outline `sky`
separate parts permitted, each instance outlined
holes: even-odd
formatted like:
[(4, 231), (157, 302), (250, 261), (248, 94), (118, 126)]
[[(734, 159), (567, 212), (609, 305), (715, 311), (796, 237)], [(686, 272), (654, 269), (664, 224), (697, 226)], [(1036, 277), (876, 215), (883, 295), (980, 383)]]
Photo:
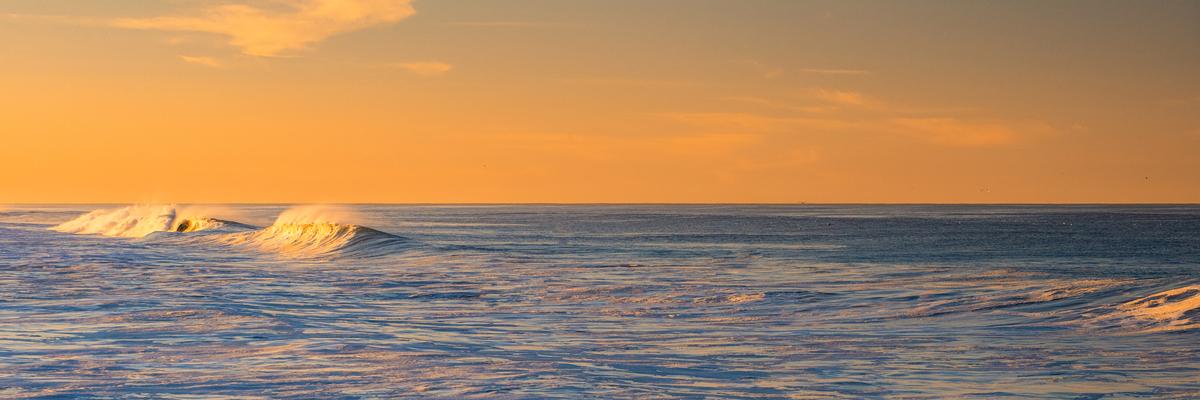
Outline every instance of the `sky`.
[(1046, 1), (492, 0), (105, 0), (0, 0), (0, 203), (74, 202), (285, 203), (496, 203), (535, 202), (800, 203), (1200, 203), (1200, 1)]

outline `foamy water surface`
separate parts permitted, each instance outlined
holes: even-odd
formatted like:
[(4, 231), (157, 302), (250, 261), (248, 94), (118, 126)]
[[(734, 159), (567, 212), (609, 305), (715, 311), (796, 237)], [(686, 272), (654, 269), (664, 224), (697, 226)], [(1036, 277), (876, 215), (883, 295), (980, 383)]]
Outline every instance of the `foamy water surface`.
[(0, 398), (985, 398), (1198, 398), (1200, 391), (1200, 206), (342, 206), (0, 206)]

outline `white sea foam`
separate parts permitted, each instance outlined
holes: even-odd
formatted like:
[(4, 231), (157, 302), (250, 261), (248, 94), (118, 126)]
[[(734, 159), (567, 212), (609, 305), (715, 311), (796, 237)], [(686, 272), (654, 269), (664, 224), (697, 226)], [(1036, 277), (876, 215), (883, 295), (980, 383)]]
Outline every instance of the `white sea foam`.
[(1132, 320), (1145, 332), (1175, 331), (1192, 329), (1200, 327), (1200, 285), (1192, 285), (1160, 292), (1119, 305), (1114, 316), (1119, 319)]
[(229, 222), (207, 217), (201, 208), (181, 207), (173, 205), (133, 205), (116, 209), (96, 210), (51, 228), (53, 230), (66, 233), (102, 235), (106, 236), (136, 238), (145, 237), (156, 232), (192, 232), (213, 229), (226, 226)]
[[(158, 240), (173, 240), (215, 242), (296, 257), (336, 255), (341, 256), (375, 256), (390, 253), (398, 245), (410, 243), (404, 238), (348, 222), (357, 220), (354, 213), (336, 207), (302, 206), (289, 209), (280, 214), (272, 225), (261, 229), (235, 222), (208, 217), (205, 209), (170, 205), (136, 205), (114, 209), (96, 210), (50, 229), (60, 232)], [(190, 233), (199, 231), (213, 232), (205, 237), (176, 237), (168, 233)]]

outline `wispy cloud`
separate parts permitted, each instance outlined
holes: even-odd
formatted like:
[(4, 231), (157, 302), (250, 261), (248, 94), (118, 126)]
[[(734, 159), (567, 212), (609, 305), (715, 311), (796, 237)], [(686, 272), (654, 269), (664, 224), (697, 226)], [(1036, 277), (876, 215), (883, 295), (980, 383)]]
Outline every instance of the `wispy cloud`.
[(783, 75), (785, 71), (783, 68), (756, 60), (751, 59), (749, 60), (741, 60), (746, 64), (750, 66), (756, 73), (765, 79), (771, 79), (779, 77)]
[(614, 85), (644, 87), (659, 87), (670, 88), (687, 87), (706, 86), (707, 82), (681, 80), (625, 78), (619, 77), (585, 77), (583, 78), (573, 78), (561, 80), (566, 83), (593, 85)]
[(825, 105), (798, 105), (759, 97), (747, 96), (733, 96), (724, 98), (725, 100), (756, 105), (770, 108), (805, 113), (823, 113), (833, 111), (837, 108)]
[(41, 15), (13, 13), (0, 13), (0, 20), (5, 20), (15, 22), (47, 23), (71, 25), (106, 27), (110, 25), (110, 21), (100, 18), (59, 15)]
[(618, 137), (603, 135), (547, 134), (507, 134), (494, 136), (495, 146), (503, 148), (516, 148), (526, 152), (530, 151), (558, 155), (568, 155), (574, 159), (582, 159), (602, 161), (624, 158), (650, 159), (659, 160), (667, 158), (677, 161), (688, 160), (707, 160), (722, 159), (739, 153), (748, 148), (761, 144), (764, 135), (749, 133), (707, 133), (676, 135), (656, 135), (629, 137)]
[(1200, 96), (1195, 96), (1191, 97), (1181, 97), (1171, 98), (1160, 101), (1161, 104), (1167, 106), (1200, 106)]
[(997, 121), (972, 121), (955, 118), (943, 117), (936, 118), (898, 118), (891, 121), (904, 133), (935, 144), (954, 147), (990, 147), (1010, 144), (1033, 135), (1043, 135), (1053, 131), (1048, 125), (1040, 123), (1021, 123)]
[(576, 26), (571, 24), (547, 22), (525, 21), (453, 21), (446, 24), (453, 26), (485, 28), (502, 28), (525, 29), (554, 28), (562, 28)]
[(724, 99), (763, 107), (762, 112), (733, 112), (667, 113), (662, 115), (677, 122), (699, 128), (705, 132), (756, 132), (772, 134), (829, 133), (856, 135), (875, 135), (880, 134), (911, 138), (937, 146), (968, 148), (1002, 147), (1057, 134), (1062, 130), (1040, 121), (965, 116), (952, 111), (930, 109), (920, 110), (895, 104), (854, 91), (827, 89), (812, 89), (803, 96), (826, 104), (812, 107), (794, 105), (787, 102), (759, 97), (728, 97)]
[(870, 101), (863, 94), (853, 91), (832, 90), (826, 89), (816, 89), (812, 91), (813, 97), (829, 103), (840, 105), (857, 106), (861, 106), (866, 104)]
[(774, 132), (783, 132), (799, 130), (811, 130), (830, 131), (851, 129), (861, 127), (860, 122), (833, 118), (814, 118), (790, 116), (785, 117), (736, 112), (707, 112), (703, 113), (666, 113), (660, 115), (671, 120), (711, 131)]
[(873, 73), (865, 70), (847, 69), (830, 69), (808, 68), (800, 69), (798, 71), (811, 74), (834, 75), (869, 75)]
[(748, 113), (726, 112), (704, 112), (702, 113), (666, 113), (660, 115), (674, 121), (701, 127), (725, 130), (763, 131), (773, 129), (785, 122), (780, 118)]
[(851, 108), (868, 109), (877, 109), (886, 108), (884, 104), (857, 91), (825, 89), (809, 89), (801, 95), (804, 99), (801, 104), (758, 97), (748, 96), (734, 96), (723, 98), (727, 100), (756, 105), (781, 110), (804, 113), (827, 113)]
[(112, 26), (134, 29), (211, 33), (228, 37), (229, 44), (239, 48), (245, 54), (257, 56), (276, 56), (288, 51), (299, 50), (338, 34), (397, 22), (415, 14), (410, 0), (301, 0), (288, 2), (271, 0), (252, 3), (238, 3), (218, 5), (201, 9), (190, 15), (164, 16), (148, 18), (125, 18), (112, 21)]
[(443, 62), (428, 61), (424, 62), (410, 62), (393, 64), (393, 66), (397, 67), (422, 76), (439, 76), (444, 75), (449, 72), (454, 68), (453, 65)]
[(187, 63), (192, 64), (213, 68), (220, 68), (224, 66), (222, 62), (216, 59), (210, 57), (181, 55), (177, 57), (182, 61)]
[(872, 75), (871, 71), (856, 69), (826, 68), (807, 68), (791, 69), (754, 59), (745, 59), (740, 61), (751, 68), (755, 73), (765, 79), (771, 79), (778, 78), (791, 71), (808, 74), (853, 76), (856, 75)]

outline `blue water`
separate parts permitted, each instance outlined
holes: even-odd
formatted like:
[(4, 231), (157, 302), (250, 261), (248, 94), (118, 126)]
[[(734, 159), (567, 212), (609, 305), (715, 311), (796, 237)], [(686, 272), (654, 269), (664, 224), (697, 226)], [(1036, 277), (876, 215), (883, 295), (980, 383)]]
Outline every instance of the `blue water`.
[(286, 246), (256, 242), (255, 229), (268, 227), (287, 206), (220, 206), (212, 217), (246, 224), (245, 232), (158, 233), (139, 238), (66, 233), (49, 230), (89, 211), (122, 206), (10, 206), (0, 211), (0, 398), (844, 398), (1200, 398), (1200, 206), (346, 206), (346, 223), (377, 230), (351, 230), (356, 237), (311, 251), (287, 251), (307, 238), (286, 237)]

